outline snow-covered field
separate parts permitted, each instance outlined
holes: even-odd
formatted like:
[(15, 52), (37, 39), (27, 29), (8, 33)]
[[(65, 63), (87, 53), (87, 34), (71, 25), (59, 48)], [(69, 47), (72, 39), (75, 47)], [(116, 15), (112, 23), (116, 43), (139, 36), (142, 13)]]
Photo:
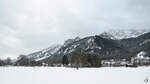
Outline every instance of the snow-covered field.
[(143, 81), (148, 77), (149, 81), (150, 79), (150, 67), (129, 68), (121, 67), (111, 68), (113, 67), (99, 68), (83, 68), (78, 70), (70, 68), (56, 67), (17, 67), (0, 67), (0, 84), (150, 84), (150, 82), (147, 83)]

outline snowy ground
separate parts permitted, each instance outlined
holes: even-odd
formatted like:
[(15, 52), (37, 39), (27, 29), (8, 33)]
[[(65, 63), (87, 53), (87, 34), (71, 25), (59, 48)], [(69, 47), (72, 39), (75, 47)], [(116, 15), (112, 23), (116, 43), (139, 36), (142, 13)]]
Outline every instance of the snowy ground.
[(147, 83), (143, 81), (145, 80), (147, 76), (150, 81), (150, 67), (129, 68), (121, 67), (113, 68), (109, 67), (103, 68), (93, 68), (87, 69), (89, 68), (83, 68), (78, 70), (70, 68), (56, 67), (38, 67), (32, 68), (34, 67), (0, 67), (0, 84), (150, 84), (150, 82)]

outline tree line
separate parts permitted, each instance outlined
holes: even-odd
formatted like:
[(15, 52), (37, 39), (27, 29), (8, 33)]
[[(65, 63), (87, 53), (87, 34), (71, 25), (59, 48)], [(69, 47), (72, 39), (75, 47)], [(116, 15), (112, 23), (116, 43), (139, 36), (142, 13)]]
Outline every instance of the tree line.
[[(84, 67), (100, 67), (101, 65), (101, 60), (97, 55), (89, 54), (84, 52), (80, 53), (82, 52), (73, 52), (72, 55), (71, 60), (69, 61), (67, 56), (63, 56), (63, 58), (62, 62), (64, 66), (77, 67), (75, 68)], [(68, 65), (69, 64), (71, 65)]]
[(73, 52), (70, 57), (65, 55), (63, 56), (61, 61), (57, 62), (51, 62), (51, 60), (50, 59), (46, 59), (41, 61), (37, 61), (33, 60), (32, 61), (25, 55), (20, 55), (14, 63), (10, 58), (8, 58), (5, 60), (0, 60), (0, 66), (10, 65), (15, 66), (44, 66), (42, 65), (47, 66), (54, 66), (58, 64), (61, 64), (65, 67), (77, 67), (75, 68), (84, 67), (100, 67), (101, 65), (101, 59), (96, 55), (90, 54), (83, 52)]

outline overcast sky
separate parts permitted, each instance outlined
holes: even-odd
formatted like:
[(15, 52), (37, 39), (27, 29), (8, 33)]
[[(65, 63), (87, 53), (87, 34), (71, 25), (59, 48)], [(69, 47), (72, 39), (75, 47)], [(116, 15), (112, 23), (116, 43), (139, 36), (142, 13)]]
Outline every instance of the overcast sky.
[(17, 57), (20, 54), (28, 54), (48, 47), (53, 44), (61, 43), (65, 40), (69, 38), (73, 38), (77, 36), (83, 37), (92, 35), (99, 34), (104, 31), (111, 29), (116, 29), (121, 28), (119, 29), (142, 28), (146, 28), (150, 27), (150, 0), (0, 0), (0, 40), (1, 38), (0, 45), (0, 58), (12, 57), (13, 58)]

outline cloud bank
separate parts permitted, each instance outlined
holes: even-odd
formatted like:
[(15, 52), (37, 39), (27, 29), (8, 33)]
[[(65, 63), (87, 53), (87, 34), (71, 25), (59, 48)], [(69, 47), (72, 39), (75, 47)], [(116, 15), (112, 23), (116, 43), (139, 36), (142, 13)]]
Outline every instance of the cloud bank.
[(150, 0), (0, 0), (0, 39), (1, 37), (0, 46), (0, 58), (10, 57), (14, 58), (18, 56), (20, 54), (28, 54), (32, 52), (40, 50), (49, 46), (53, 44), (60, 43), (69, 38), (73, 38), (77, 36), (83, 37), (91, 35), (99, 34), (104, 31), (111, 29), (131, 29), (136, 28), (140, 29), (145, 28), (149, 28), (150, 26), (150, 10)]

